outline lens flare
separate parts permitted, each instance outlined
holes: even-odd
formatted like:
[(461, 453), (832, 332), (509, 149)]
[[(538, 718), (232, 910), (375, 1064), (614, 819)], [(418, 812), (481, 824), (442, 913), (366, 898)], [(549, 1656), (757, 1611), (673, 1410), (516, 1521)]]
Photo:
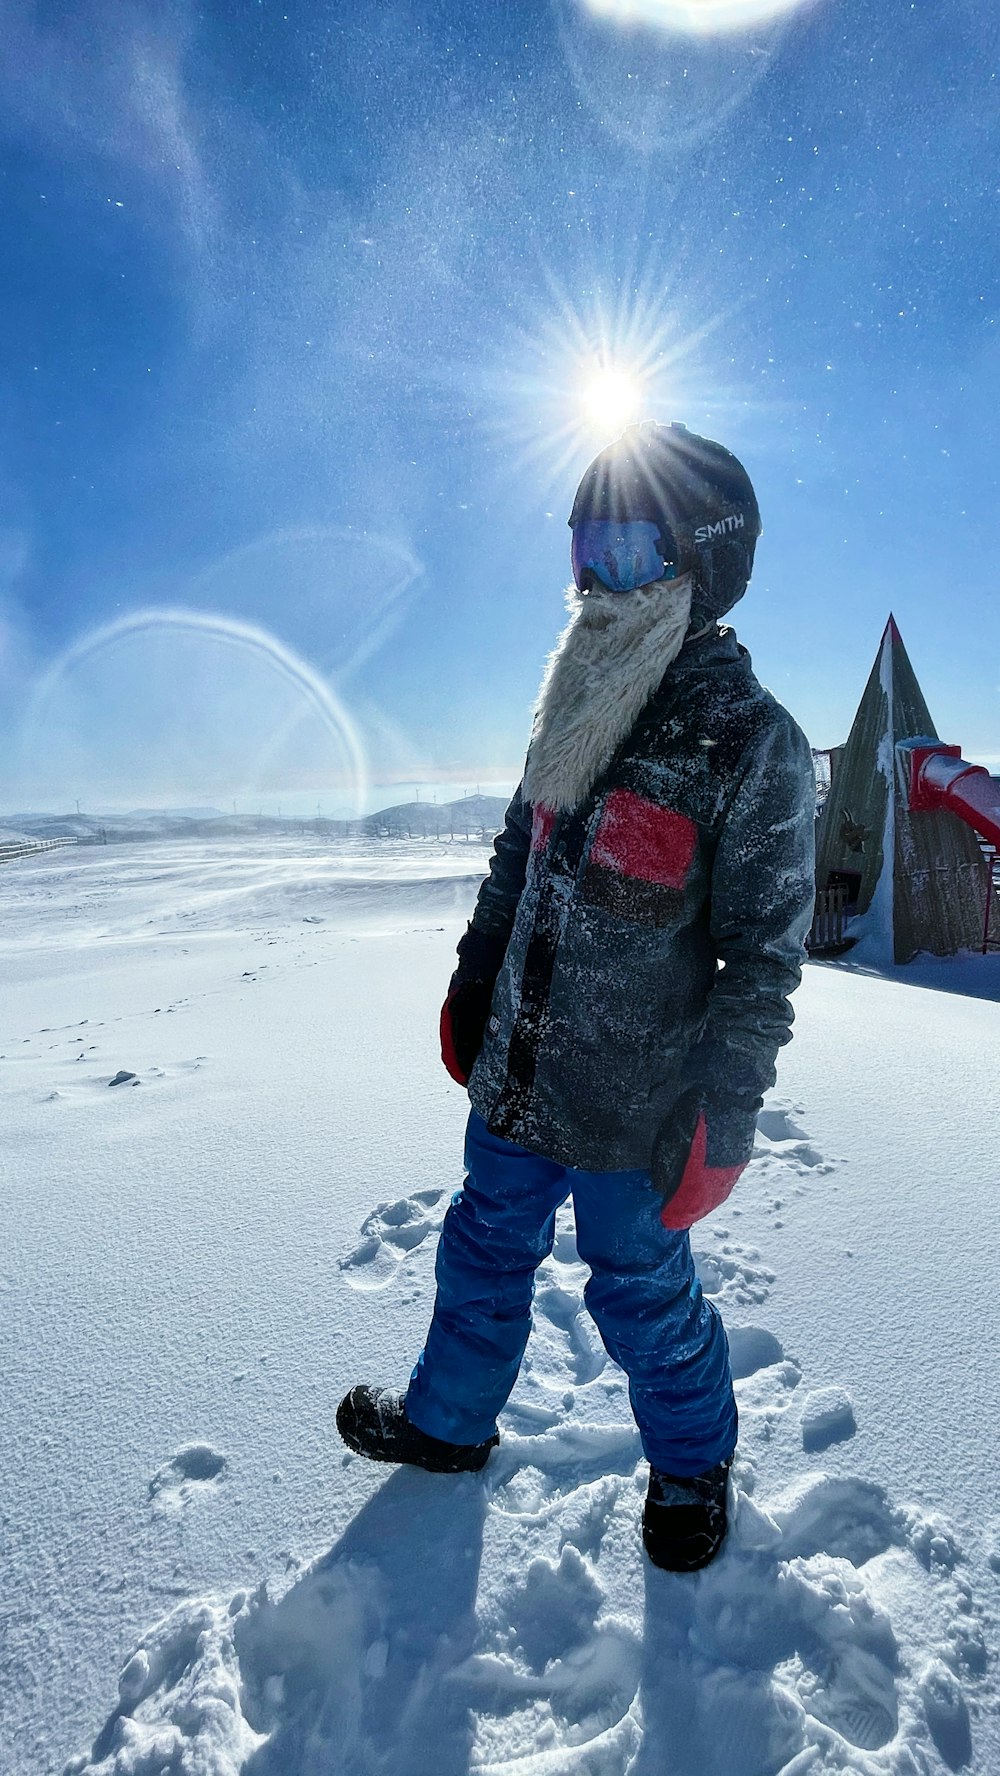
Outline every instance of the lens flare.
[(808, 0), (585, 0), (588, 9), (597, 16), (627, 25), (643, 24), (657, 26), (671, 32), (703, 37), (740, 31), (782, 18), (802, 8)]
[(581, 106), (594, 124), (635, 157), (633, 195), (621, 204), (621, 228), (641, 240), (645, 203), (670, 206), (671, 175), (680, 173), (680, 162), (703, 142), (719, 134), (767, 78), (781, 52), (783, 40), (806, 8), (820, 0), (805, 0), (803, 5), (760, 0), (753, 12), (747, 0), (700, 4), (675, 0), (551, 0), (561, 48)]
[(210, 793), (232, 799), (300, 787), (332, 787), (360, 813), (367, 803), (368, 771), (362, 740), (345, 705), (318, 671), (265, 629), (230, 617), (178, 607), (147, 607), (90, 631), (73, 644), (36, 680), (21, 735), (21, 770), (26, 783), (46, 784), (45, 794), (93, 793), (109, 799)]
[(221, 610), (238, 610), (247, 621), (265, 626), (274, 607), (275, 587), (281, 586), (282, 632), (291, 646), (302, 646), (329, 676), (341, 680), (367, 662), (393, 633), (408, 611), (423, 578), (423, 566), (405, 541), (364, 528), (324, 525), (281, 529), (260, 535), (207, 565), (178, 591), (184, 606), (212, 613)]

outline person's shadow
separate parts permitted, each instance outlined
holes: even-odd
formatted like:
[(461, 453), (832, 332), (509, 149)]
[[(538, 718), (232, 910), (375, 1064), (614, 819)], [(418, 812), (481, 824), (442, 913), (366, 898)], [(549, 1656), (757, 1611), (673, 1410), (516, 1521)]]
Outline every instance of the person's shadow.
[[(834, 1549), (841, 1569), (888, 1547), (897, 1533), (879, 1488), (849, 1481), (819, 1483), (820, 1506), (806, 1495), (800, 1503), (800, 1522), (788, 1511), (779, 1540), (769, 1548), (733, 1545), (693, 1580), (645, 1568), (646, 1608), (639, 1693), (643, 1734), (628, 1776), (744, 1776), (776, 1776), (822, 1753), (823, 1739), (840, 1737), (867, 1753), (889, 1745), (899, 1728), (896, 1681), (900, 1668), (898, 1645), (887, 1617), (873, 1605), (857, 1581), (847, 1583), (833, 1566), (812, 1573), (808, 1563), (818, 1541)], [(956, 1770), (972, 1751), (968, 1728), (949, 1693), (949, 1726), (942, 1733), (928, 1714), (931, 1737), (948, 1766)], [(802, 1671), (809, 1708), (786, 1672), (792, 1661)]]
[[(787, 1706), (772, 1680), (776, 1658), (792, 1654), (794, 1641), (782, 1645), (779, 1625), (761, 1634), (752, 1659), (731, 1664), (720, 1659), (717, 1650), (699, 1649), (699, 1603), (708, 1588), (720, 1585), (718, 1572), (691, 1578), (662, 1574), (644, 1563), (646, 1602), (640, 1689), (644, 1733), (628, 1776), (662, 1776), (665, 1768), (674, 1776), (759, 1776), (780, 1770), (803, 1745), (796, 1710)], [(750, 1554), (741, 1561), (743, 1583), (768, 1589), (773, 1563)], [(735, 1609), (740, 1610), (740, 1595), (734, 1592)]]
[(474, 1728), (463, 1686), (450, 1678), (472, 1651), (476, 1630), (475, 1608), (486, 1502), (483, 1480), (473, 1476), (441, 1477), (401, 1468), (370, 1499), (334, 1546), (275, 1604), (264, 1602), (237, 1624), (236, 1644), (243, 1687), (243, 1712), (252, 1729), (269, 1736), (242, 1766), (245, 1776), (361, 1776), (391, 1768), (394, 1776), (467, 1776)]

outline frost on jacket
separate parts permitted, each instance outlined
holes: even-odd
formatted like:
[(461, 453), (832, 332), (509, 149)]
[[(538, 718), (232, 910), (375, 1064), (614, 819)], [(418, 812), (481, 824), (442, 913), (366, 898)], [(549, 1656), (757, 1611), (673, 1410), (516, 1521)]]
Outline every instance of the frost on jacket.
[(574, 812), (555, 818), (514, 794), (478, 899), (467, 942), (502, 952), (484, 1044), (469, 1081), (471, 1102), (494, 1132), (570, 1167), (592, 1170), (647, 1169), (655, 1135), (681, 1093), (692, 1085), (757, 1097), (774, 1083), (776, 1050), (791, 1037), (790, 994), (798, 983), (814, 904), (814, 781), (810, 746), (792, 718), (755, 679), (748, 654), (728, 629), (683, 649), (594, 790)]

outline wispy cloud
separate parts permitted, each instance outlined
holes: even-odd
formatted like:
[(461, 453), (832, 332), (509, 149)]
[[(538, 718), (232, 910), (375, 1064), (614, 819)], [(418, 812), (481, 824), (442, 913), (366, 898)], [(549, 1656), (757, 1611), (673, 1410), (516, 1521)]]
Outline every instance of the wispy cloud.
[(184, 62), (194, 30), (189, 6), (165, 5), (155, 12), (119, 2), (112, 10), (88, 0), (50, 22), (31, 0), (0, 0), (0, 32), (4, 51), (0, 64), (0, 133), (9, 140), (34, 143), (58, 154), (83, 153), (108, 163), (108, 169), (138, 173), (153, 183), (191, 245), (201, 249), (219, 225), (218, 205), (199, 141), (199, 131), (186, 88)]

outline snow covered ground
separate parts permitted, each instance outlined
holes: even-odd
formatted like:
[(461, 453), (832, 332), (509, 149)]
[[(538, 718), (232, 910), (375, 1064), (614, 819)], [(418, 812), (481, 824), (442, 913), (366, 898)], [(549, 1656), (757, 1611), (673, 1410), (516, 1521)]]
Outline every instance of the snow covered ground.
[(811, 965), (797, 1000), (798, 1032), (761, 1120), (757, 1156), (729, 1206), (695, 1231), (700, 1271), (730, 1330), (742, 1414), (734, 1530), (722, 1559), (697, 1578), (672, 1578), (644, 1566), (636, 1534), (645, 1478), (621, 1375), (606, 1359), (585, 1313), (570, 1214), (539, 1280), (535, 1332), (497, 1451), (483, 1477), (440, 1478), (373, 1467), (346, 1453), (332, 1426), (335, 1402), (355, 1378), (404, 1382), (431, 1310), (434, 1236), (460, 1168), (465, 1101), (437, 1061), (436, 1012), (486, 854), (476, 843), (375, 845), (348, 853), (297, 841), (62, 851), (0, 871), (0, 1376), (0, 1764), (5, 1776), (60, 1772), (282, 1776), (626, 1776), (907, 1776), (1000, 1770), (996, 1675), (1000, 1558), (996, 1415), (997, 1289), (996, 1058), (1000, 1027), (1000, 958), (891, 979)]

